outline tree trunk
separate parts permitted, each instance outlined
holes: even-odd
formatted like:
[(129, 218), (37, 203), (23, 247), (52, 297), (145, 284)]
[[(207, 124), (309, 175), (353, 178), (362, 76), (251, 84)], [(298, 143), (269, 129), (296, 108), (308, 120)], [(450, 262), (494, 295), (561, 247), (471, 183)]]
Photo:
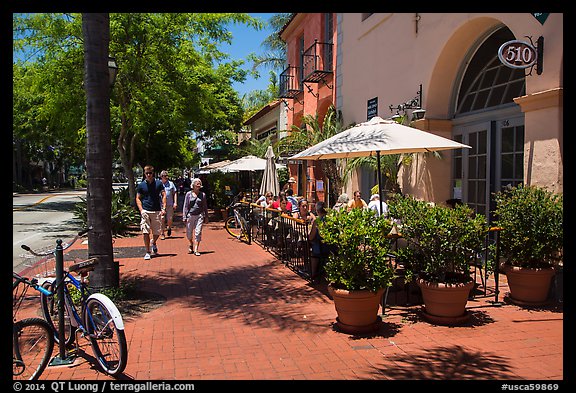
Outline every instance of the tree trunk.
[(322, 167), (325, 173), (329, 180), (329, 187), (328, 191), (330, 194), (331, 205), (333, 206), (337, 201), (339, 196), (342, 191), (342, 180), (340, 175), (338, 167), (335, 160), (322, 160)]
[(86, 116), (87, 143), (86, 148), (86, 167), (88, 184), (87, 193), (87, 205), (88, 225), (91, 229), (88, 233), (88, 253), (90, 258), (97, 258), (99, 262), (90, 278), (90, 285), (97, 288), (119, 287), (118, 268), (113, 259), (112, 235), (111, 229), (112, 171), (112, 156), (110, 110), (110, 91), (108, 66), (109, 24), (109, 15), (105, 13), (83, 13), (82, 18), (82, 28), (83, 32), (85, 65), (84, 84), (87, 99)]

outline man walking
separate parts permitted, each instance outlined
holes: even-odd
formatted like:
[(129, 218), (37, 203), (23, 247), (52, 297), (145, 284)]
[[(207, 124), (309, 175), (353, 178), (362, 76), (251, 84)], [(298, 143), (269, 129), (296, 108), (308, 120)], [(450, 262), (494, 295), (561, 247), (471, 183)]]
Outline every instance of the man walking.
[(163, 170), (160, 175), (163, 186), (166, 193), (166, 212), (164, 217), (162, 220), (162, 224), (161, 239), (164, 240), (165, 238), (165, 232), (168, 237), (172, 236), (171, 235), (171, 229), (173, 222), (173, 218), (174, 212), (177, 207), (177, 191), (176, 187), (173, 182), (169, 180), (169, 176), (167, 171)]
[[(154, 168), (150, 165), (144, 166), (145, 180), (140, 183), (137, 188), (136, 203), (141, 214), (141, 221), (140, 225), (143, 235), (146, 252), (144, 260), (151, 260), (151, 250), (153, 255), (159, 254), (156, 242), (162, 231), (162, 222), (166, 209), (166, 193), (162, 182), (154, 177)], [(152, 233), (152, 241), (149, 235)]]

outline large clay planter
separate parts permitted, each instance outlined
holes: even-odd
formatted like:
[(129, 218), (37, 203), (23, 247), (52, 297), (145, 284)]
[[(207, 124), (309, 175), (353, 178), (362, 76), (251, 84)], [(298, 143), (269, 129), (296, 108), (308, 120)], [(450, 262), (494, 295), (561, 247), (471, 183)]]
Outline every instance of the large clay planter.
[(427, 319), (435, 323), (447, 325), (456, 325), (467, 321), (469, 316), (466, 310), (466, 306), (470, 292), (474, 285), (474, 282), (454, 284), (432, 283), (418, 278), (417, 283), (421, 290), (425, 307), (424, 314)]
[(510, 291), (510, 300), (515, 303), (522, 305), (541, 305), (547, 303), (551, 283), (555, 272), (554, 268), (537, 269), (517, 267), (513, 266), (503, 265), (503, 270), (506, 275), (508, 284)]
[(378, 311), (383, 293), (385, 289), (381, 289), (376, 292), (365, 290), (350, 291), (341, 289), (337, 289), (329, 285), (328, 288), (329, 293), (333, 300), (338, 317), (336, 325), (340, 331), (352, 334), (359, 334), (373, 332), (379, 328), (381, 321), (378, 315)]

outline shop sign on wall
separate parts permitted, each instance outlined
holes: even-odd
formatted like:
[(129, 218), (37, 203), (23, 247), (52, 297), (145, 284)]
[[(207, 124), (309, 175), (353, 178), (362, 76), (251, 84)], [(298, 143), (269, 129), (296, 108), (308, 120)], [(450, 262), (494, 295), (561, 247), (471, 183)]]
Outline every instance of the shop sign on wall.
[(545, 22), (549, 15), (549, 13), (532, 13), (533, 17), (534, 16), (543, 26)]
[(367, 120), (369, 120), (374, 117), (378, 115), (378, 97), (374, 97), (376, 98), (369, 99), (367, 102)]

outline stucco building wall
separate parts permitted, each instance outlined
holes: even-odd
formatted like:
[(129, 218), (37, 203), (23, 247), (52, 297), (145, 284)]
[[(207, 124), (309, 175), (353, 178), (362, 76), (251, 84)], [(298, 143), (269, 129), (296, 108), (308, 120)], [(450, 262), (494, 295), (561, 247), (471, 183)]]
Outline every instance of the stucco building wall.
[[(551, 13), (543, 25), (530, 13), (375, 13), (363, 20), (363, 14), (355, 13), (338, 14), (338, 37), (339, 55), (336, 79), (339, 87), (337, 105), (343, 114), (345, 123), (367, 121), (367, 100), (378, 96), (378, 116), (385, 118), (393, 114), (387, 106), (403, 103), (416, 95), (419, 85), (423, 86), (423, 106), (426, 110), (425, 119), (412, 123), (415, 127), (451, 138), (456, 104), (461, 81), (466, 65), (482, 41), (499, 27), (506, 26), (518, 40), (529, 41), (528, 36), (532, 38), (534, 45), (540, 36), (544, 37), (543, 73), (537, 76), (535, 68), (526, 79), (526, 96), (515, 99), (517, 113), (524, 115), (525, 138), (524, 143), (524, 183), (545, 185), (557, 192), (563, 192), (563, 125), (562, 121), (563, 61), (563, 15)], [(413, 167), (403, 170), (401, 174), (402, 187), (405, 192), (439, 203), (451, 197), (451, 152), (445, 152), (443, 160), (420, 156)]]

